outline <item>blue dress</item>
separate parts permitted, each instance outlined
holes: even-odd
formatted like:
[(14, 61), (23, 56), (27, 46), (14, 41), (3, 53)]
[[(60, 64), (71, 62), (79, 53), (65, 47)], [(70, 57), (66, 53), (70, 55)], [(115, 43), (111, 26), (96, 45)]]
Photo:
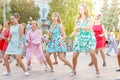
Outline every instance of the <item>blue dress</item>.
[(66, 45), (64, 41), (64, 39), (60, 44), (59, 40), (62, 36), (60, 29), (62, 26), (61, 24), (57, 24), (56, 28), (54, 29), (53, 30), (53, 25), (51, 25), (50, 30), (50, 31), (52, 34), (52, 36), (49, 43), (47, 44), (46, 51), (48, 53), (59, 52), (57, 53), (62, 52), (66, 52), (67, 48), (66, 50)]
[[(75, 39), (73, 47), (73, 51), (76, 52), (87, 52), (85, 51), (89, 52), (91, 50), (95, 50), (96, 44), (96, 40), (94, 34), (95, 33), (91, 30), (84, 30), (80, 28), (79, 32), (75, 35)], [(89, 16), (86, 21), (83, 23), (79, 20), (78, 22), (78, 26), (88, 27), (90, 20)]]
[(10, 27), (10, 31), (11, 39), (9, 43), (6, 51), (5, 54), (16, 55), (22, 55), (22, 48), (20, 48), (18, 47), (20, 42), (20, 38), (19, 29), (20, 25), (18, 24), (16, 25), (14, 25)]

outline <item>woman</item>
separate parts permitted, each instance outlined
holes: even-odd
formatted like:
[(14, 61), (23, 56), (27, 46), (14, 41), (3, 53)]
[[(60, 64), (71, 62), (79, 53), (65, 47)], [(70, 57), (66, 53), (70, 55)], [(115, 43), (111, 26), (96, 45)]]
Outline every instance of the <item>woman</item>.
[(92, 58), (92, 61), (95, 67), (96, 71), (96, 77), (99, 77), (100, 73), (98, 67), (97, 60), (95, 55), (95, 51), (96, 41), (94, 34), (92, 30), (93, 24), (93, 22), (89, 16), (88, 18), (88, 10), (86, 4), (81, 4), (79, 7), (79, 14), (77, 18), (75, 23), (75, 27), (74, 32), (70, 35), (71, 39), (75, 34), (75, 39), (73, 47), (73, 53), (74, 51), (73, 56), (73, 71), (71, 75), (71, 76), (75, 76), (76, 74), (77, 59), (79, 55), (80, 52), (85, 52), (83, 51), (87, 52), (85, 51), (89, 52)]
[(3, 46), (2, 51), (3, 49), (3, 54), (4, 54), (7, 48), (8, 44), (8, 39), (10, 35), (10, 22), (8, 20), (5, 24), (5, 30), (3, 31), (4, 35), (4, 41), (5, 39)]
[(28, 32), (26, 36), (26, 44), (27, 48), (26, 53), (27, 64), (27, 68), (29, 69), (31, 62), (31, 58), (34, 54), (35, 55), (40, 63), (45, 63), (46, 61), (45, 57), (44, 56), (41, 43), (42, 39), (42, 34), (40, 30), (38, 29), (39, 27), (39, 25), (37, 21), (33, 21), (32, 24), (32, 29), (29, 31)]
[[(104, 51), (105, 50), (103, 50), (106, 45), (106, 44), (105, 40), (106, 42), (105, 38), (105, 31), (104, 26), (101, 22), (101, 16), (102, 15), (98, 14), (95, 19), (95, 24), (93, 26), (93, 30), (95, 34), (96, 40), (96, 50), (99, 50), (101, 54), (103, 61), (103, 66), (106, 66), (105, 56)], [(92, 61), (89, 65), (89, 66), (93, 65)]]
[(109, 54), (112, 50), (113, 49), (114, 49), (114, 53), (116, 53), (117, 55), (118, 51), (118, 43), (115, 36), (115, 29), (116, 28), (112, 27), (110, 29), (109, 41), (109, 45), (108, 50), (106, 54), (106, 55), (110, 56), (110, 54)]
[(0, 25), (0, 63), (2, 63), (3, 52), (2, 51), (4, 43), (4, 38), (3, 40), (4, 37), (2, 25)]
[(16, 59), (17, 61), (20, 65), (24, 72), (25, 77), (26, 76), (30, 75), (29, 74), (25, 68), (24, 64), (23, 64), (21, 56), (22, 56), (22, 43), (23, 31), (23, 27), (19, 24), (18, 20), (19, 22), (20, 15), (17, 13), (13, 13), (10, 18), (11, 18), (11, 23), (13, 24), (10, 29), (10, 38), (8, 39), (9, 43), (9, 44), (5, 53), (4, 60), (4, 61), (7, 71), (2, 74), (2, 75), (6, 75), (4, 76), (12, 74), (11, 73), (11, 71), (9, 65), (8, 59), (10, 55), (13, 55)]
[(61, 21), (59, 13), (55, 12), (52, 14), (52, 23), (50, 29), (50, 33), (52, 34), (48, 36), (50, 36), (50, 40), (48, 44), (47, 43), (46, 53), (47, 51), (46, 58), (46, 59), (51, 69), (50, 72), (53, 72), (53, 67), (50, 57), (51, 53), (58, 53), (58, 56), (61, 61), (62, 61), (72, 69), (72, 65), (68, 62), (68, 60), (64, 58), (64, 52), (66, 52), (65, 38), (66, 38), (65, 32), (63, 27)]

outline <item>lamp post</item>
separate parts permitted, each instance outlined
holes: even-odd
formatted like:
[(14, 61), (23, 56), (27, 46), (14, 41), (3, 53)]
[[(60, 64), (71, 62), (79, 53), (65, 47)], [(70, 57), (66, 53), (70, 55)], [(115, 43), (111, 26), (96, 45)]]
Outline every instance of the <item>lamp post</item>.
[(6, 5), (6, 0), (3, 0), (3, 18), (4, 22), (3, 20), (4, 27), (5, 26), (6, 18), (6, 10), (5, 3)]

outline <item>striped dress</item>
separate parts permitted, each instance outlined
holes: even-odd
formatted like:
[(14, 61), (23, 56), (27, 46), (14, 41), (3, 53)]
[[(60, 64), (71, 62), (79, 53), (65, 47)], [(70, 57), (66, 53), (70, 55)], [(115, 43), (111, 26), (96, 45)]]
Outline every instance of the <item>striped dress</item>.
[(53, 25), (51, 25), (50, 30), (52, 34), (52, 36), (49, 43), (47, 44), (46, 51), (48, 53), (59, 52), (57, 53), (62, 52), (66, 52), (67, 48), (66, 50), (66, 45), (64, 41), (63, 40), (60, 44), (59, 40), (62, 36), (62, 34), (60, 30), (60, 28), (63, 26), (61, 24), (57, 24), (56, 28), (54, 29), (53, 30)]

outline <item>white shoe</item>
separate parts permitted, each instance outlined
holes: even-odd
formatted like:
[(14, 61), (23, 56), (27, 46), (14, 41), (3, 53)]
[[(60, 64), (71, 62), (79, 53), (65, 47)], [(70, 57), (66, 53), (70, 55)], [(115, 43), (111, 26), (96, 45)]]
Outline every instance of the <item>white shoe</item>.
[(100, 76), (100, 74), (96, 74), (96, 78), (99, 78)]
[(69, 76), (72, 77), (76, 76), (76, 71), (75, 73), (71, 72)]
[(28, 72), (24, 72), (25, 77), (26, 76), (29, 76), (29, 73)]
[(44, 71), (48, 71), (49, 70), (47, 66)]
[(68, 76), (73, 77), (76, 75), (73, 73), (72, 73)]
[(11, 73), (6, 71), (7, 72), (2, 73), (3, 76), (7, 76), (11, 75)]

